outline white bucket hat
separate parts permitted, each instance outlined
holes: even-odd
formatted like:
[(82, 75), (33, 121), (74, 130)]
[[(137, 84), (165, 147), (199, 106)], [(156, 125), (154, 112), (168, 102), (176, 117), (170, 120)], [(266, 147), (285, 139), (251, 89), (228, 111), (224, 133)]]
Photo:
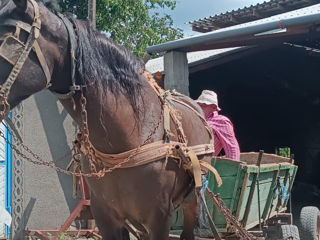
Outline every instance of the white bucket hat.
[(218, 100), (217, 95), (214, 91), (208, 90), (203, 90), (201, 94), (197, 100), (196, 101), (197, 103), (201, 103), (209, 105), (211, 105), (213, 104), (217, 106), (217, 110), (219, 111), (221, 110), (218, 105)]

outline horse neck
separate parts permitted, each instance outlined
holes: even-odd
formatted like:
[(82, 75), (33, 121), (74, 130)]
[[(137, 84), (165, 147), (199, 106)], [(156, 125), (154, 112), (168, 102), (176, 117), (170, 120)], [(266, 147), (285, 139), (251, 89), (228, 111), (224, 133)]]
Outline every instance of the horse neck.
[[(131, 104), (127, 98), (122, 94), (115, 96), (107, 90), (104, 95), (98, 94), (96, 89), (93, 87), (87, 89), (86, 94), (87, 103), (86, 107), (88, 119), (89, 133), (89, 137), (92, 144), (99, 150), (106, 153), (119, 153), (133, 149), (143, 144), (148, 139), (148, 142), (156, 141), (161, 139), (163, 135), (162, 127), (157, 127), (162, 120), (161, 115), (161, 106), (157, 96), (144, 78), (141, 98), (139, 101), (140, 111), (135, 113)], [(72, 107), (72, 101), (68, 100), (60, 100), (66, 109), (79, 126), (82, 124), (80, 98), (79, 94), (75, 95), (76, 109)], [(149, 139), (148, 136), (153, 132), (156, 127), (157, 129)]]
[[(106, 153), (117, 153), (129, 150), (137, 147), (141, 145), (156, 125), (154, 122), (160, 120), (161, 108), (158, 97), (146, 80), (142, 75), (138, 73), (138, 69), (143, 67), (140, 62), (126, 50), (106, 39), (103, 35), (93, 32), (82, 22), (77, 22), (78, 48), (76, 58), (81, 60), (77, 65), (77, 79), (80, 83), (87, 85), (84, 91), (87, 102), (86, 108), (87, 110), (90, 140), (95, 147), (99, 150)], [(72, 101), (62, 101), (68, 111), (78, 124), (81, 124), (81, 117), (80, 94), (76, 94), (75, 101), (77, 105), (75, 112), (72, 107)], [(154, 134), (153, 139), (161, 139), (160, 135)], [(133, 106), (138, 106), (140, 111), (134, 111)], [(131, 101), (137, 101), (136, 105), (133, 105)], [(64, 62), (68, 62), (67, 55)], [(141, 88), (141, 92), (136, 90)], [(65, 80), (59, 79), (59, 82)]]

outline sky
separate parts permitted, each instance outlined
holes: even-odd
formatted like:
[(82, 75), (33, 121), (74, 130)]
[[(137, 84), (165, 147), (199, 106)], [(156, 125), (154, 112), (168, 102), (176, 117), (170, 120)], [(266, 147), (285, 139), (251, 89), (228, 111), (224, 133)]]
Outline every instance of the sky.
[(213, 16), (217, 14), (223, 13), (227, 11), (236, 10), (243, 7), (253, 5), (264, 2), (266, 0), (176, 0), (177, 4), (175, 10), (169, 13), (172, 16), (175, 27), (178, 27), (184, 30), (185, 36), (193, 35), (198, 33), (192, 31), (190, 25), (186, 24), (187, 22), (205, 18), (206, 17)]

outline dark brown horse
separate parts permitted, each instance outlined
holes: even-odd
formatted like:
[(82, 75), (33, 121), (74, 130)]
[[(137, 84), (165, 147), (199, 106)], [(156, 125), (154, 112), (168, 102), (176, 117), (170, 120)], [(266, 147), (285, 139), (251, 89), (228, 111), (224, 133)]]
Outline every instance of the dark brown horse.
[[(86, 85), (84, 92), (87, 102), (88, 122), (91, 142), (95, 148), (104, 153), (116, 154), (136, 148), (141, 145), (154, 130), (162, 114), (159, 98), (142, 73), (145, 65), (124, 48), (115, 44), (103, 35), (91, 29), (85, 21), (71, 20), (76, 29), (75, 68), (76, 85)], [(184, 231), (181, 239), (194, 240), (193, 229), (197, 220), (197, 206), (195, 196), (192, 200), (184, 201), (185, 197), (193, 191), (194, 185), (193, 178), (180, 166), (176, 160), (164, 158), (142, 166), (116, 170), (107, 174), (101, 179), (91, 178), (87, 179), (92, 195), (92, 212), (101, 233), (105, 239), (110, 240), (130, 239), (125, 224), (129, 222), (144, 234), (143, 239), (162, 240), (168, 239), (169, 230), (171, 222), (171, 216), (176, 207), (183, 204), (184, 210)], [(40, 35), (37, 40), (48, 68), (51, 85), (49, 89), (55, 93), (68, 93), (72, 84), (72, 64), (70, 52), (71, 43), (70, 33), (65, 21), (55, 13), (39, 3), (41, 26)], [(38, 55), (31, 51), (9, 92), (7, 100), (12, 108), (33, 94), (47, 87), (47, 77)], [(20, 21), (31, 25), (35, 20), (35, 10), (33, 0), (0, 0), (0, 44), (6, 36), (16, 31), (16, 27), (9, 23)], [(182, 113), (182, 124), (190, 146), (205, 143), (209, 143), (210, 137), (203, 123), (192, 110), (181, 104), (176, 104), (177, 109)], [(72, 97), (61, 101), (68, 112), (77, 123), (81, 125), (80, 106), (80, 93), (76, 92)], [(12, 64), (0, 56), (0, 84), (3, 85), (12, 69)], [(162, 119), (159, 126), (148, 142), (155, 142), (163, 139), (164, 133)], [(21, 30), (19, 38), (23, 43), (27, 40), (29, 33)], [(89, 171), (86, 158), (83, 162), (84, 170)], [(211, 156), (207, 155), (202, 159), (209, 160)], [(175, 136), (177, 132), (172, 126), (172, 131)], [(176, 140), (176, 136), (171, 139)]]

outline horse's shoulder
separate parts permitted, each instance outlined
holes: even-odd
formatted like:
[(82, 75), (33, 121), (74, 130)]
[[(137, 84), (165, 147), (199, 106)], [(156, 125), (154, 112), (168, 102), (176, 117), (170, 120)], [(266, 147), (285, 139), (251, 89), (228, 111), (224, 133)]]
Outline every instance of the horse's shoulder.
[(174, 98), (179, 100), (183, 102), (188, 105), (197, 112), (201, 114), (202, 115), (204, 115), (202, 110), (200, 106), (191, 98), (185, 95), (183, 95), (178, 93), (174, 93), (172, 94)]

